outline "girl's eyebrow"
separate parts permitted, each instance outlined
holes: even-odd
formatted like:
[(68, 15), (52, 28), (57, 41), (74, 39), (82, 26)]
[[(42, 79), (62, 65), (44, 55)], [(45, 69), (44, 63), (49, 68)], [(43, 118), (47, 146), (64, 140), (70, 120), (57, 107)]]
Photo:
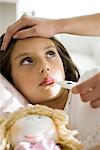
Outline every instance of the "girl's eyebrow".
[[(18, 56), (15, 57), (15, 60), (21, 57), (26, 57), (24, 56), (30, 55), (30, 51), (29, 53), (27, 52), (28, 53), (23, 53), (18, 55)], [(55, 46), (51, 45), (46, 47), (43, 49), (45, 50), (52, 48), (55, 48)]]
[(18, 56), (15, 57), (15, 60), (21, 57), (23, 57), (29, 55), (31, 53), (26, 52), (28, 53), (23, 53), (18, 55)]
[(44, 50), (46, 50), (50, 48), (55, 48), (55, 46), (51, 45), (44, 48)]

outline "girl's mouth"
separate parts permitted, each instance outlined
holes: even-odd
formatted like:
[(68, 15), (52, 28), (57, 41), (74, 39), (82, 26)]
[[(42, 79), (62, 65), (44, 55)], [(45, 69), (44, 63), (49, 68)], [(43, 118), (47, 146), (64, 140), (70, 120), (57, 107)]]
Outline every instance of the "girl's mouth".
[(49, 78), (44, 78), (40, 84), (38, 85), (41, 86), (47, 86), (52, 84), (56, 82), (55, 79), (48, 77)]

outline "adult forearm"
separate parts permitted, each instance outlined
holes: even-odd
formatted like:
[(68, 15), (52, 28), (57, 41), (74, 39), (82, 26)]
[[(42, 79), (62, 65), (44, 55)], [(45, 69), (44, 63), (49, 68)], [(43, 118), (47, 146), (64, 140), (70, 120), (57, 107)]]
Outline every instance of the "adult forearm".
[(56, 29), (56, 33), (67, 33), (81, 35), (89, 35), (100, 36), (100, 13), (96, 14), (83, 16), (73, 17), (74, 18), (60, 19), (56, 20), (56, 25), (57, 23)]
[(5, 36), (3, 42), (1, 49), (1, 50), (5, 50), (10, 41), (12, 37), (18, 39), (23, 39), (27, 37), (32, 37), (36, 36), (49, 38), (56, 34), (61, 33), (67, 33), (79, 35), (87, 35), (100, 36), (100, 13), (97, 13), (97, 14), (82, 16), (75, 17), (71, 18), (61, 19), (54, 19), (36, 18), (28, 16), (24, 16), (20, 18), (17, 22), (10, 26), (8, 28)]

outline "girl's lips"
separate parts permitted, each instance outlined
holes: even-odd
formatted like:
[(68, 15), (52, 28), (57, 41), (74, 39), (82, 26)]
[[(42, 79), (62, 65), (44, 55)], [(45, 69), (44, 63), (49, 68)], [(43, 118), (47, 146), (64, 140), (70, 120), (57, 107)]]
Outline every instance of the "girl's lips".
[(56, 82), (55, 79), (51, 78), (44, 78), (40, 84), (38, 85), (41, 86), (47, 86)]

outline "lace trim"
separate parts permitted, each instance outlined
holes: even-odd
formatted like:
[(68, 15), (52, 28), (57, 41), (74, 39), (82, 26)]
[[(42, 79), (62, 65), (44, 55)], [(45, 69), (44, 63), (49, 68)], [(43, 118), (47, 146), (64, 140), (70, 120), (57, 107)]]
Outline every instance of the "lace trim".
[(94, 146), (100, 145), (100, 122), (98, 123), (92, 128), (90, 134), (89, 132), (89, 136), (87, 136), (83, 142), (84, 145), (86, 149), (96, 147)]

